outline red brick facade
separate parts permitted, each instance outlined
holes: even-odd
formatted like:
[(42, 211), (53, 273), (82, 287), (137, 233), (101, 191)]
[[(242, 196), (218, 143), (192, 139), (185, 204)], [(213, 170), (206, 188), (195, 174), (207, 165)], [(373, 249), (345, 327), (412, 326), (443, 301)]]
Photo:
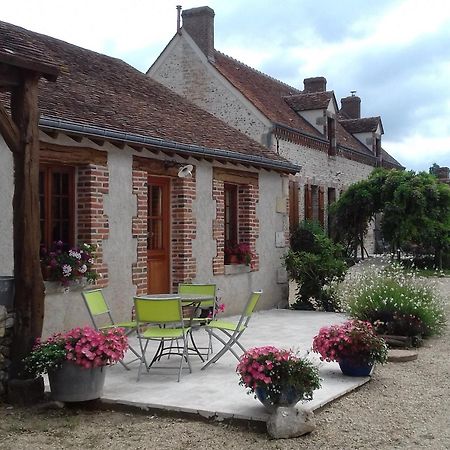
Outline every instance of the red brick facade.
[(108, 218), (104, 213), (104, 195), (109, 193), (109, 174), (106, 166), (90, 164), (78, 167), (77, 196), (77, 238), (79, 242), (91, 244), (95, 244), (97, 248), (94, 266), (93, 267), (99, 275), (96, 285), (102, 287), (106, 286), (108, 282), (108, 275), (107, 266), (103, 260), (103, 251), (102, 246), (103, 240), (107, 239), (109, 234), (109, 227)]
[(170, 210), (171, 224), (171, 281), (172, 291), (176, 292), (178, 283), (182, 282), (191, 281), (196, 278), (196, 262), (193, 256), (192, 243), (196, 235), (196, 223), (193, 213), (193, 202), (196, 196), (196, 183), (195, 178), (179, 178), (173, 175), (171, 171), (164, 170), (162, 165), (158, 166), (159, 161), (146, 161), (138, 160), (135, 165), (132, 176), (133, 193), (137, 198), (137, 213), (132, 222), (132, 235), (137, 241), (137, 253), (136, 262), (132, 267), (132, 280), (137, 290), (137, 294), (147, 293), (148, 289), (147, 282), (147, 231), (148, 201), (147, 180), (149, 175), (168, 175), (171, 179)]
[(256, 206), (259, 200), (259, 190), (258, 185), (248, 184), (240, 185), (238, 191), (238, 210), (239, 232), (239, 241), (242, 243), (248, 243), (253, 252), (251, 267), (253, 271), (259, 270), (259, 256), (256, 252), (256, 241), (259, 236), (259, 220), (256, 214)]
[(215, 257), (213, 259), (213, 275), (224, 275), (224, 181), (216, 179), (213, 179), (212, 186), (212, 197), (216, 204), (216, 217), (213, 221), (213, 238), (216, 242), (216, 248), (217, 252)]
[(173, 292), (177, 291), (179, 283), (193, 281), (196, 276), (196, 261), (193, 256), (192, 243), (196, 236), (196, 220), (193, 215), (193, 202), (196, 197), (196, 182), (194, 178), (172, 178), (171, 203), (171, 210), (172, 228), (171, 232), (172, 258), (172, 286)]
[(132, 282), (136, 287), (136, 295), (147, 293), (147, 223), (148, 195), (147, 186), (148, 172), (141, 170), (133, 170), (132, 179), (132, 191), (137, 199), (137, 216), (133, 217), (132, 222), (132, 236), (137, 240), (137, 257), (136, 262), (132, 266)]

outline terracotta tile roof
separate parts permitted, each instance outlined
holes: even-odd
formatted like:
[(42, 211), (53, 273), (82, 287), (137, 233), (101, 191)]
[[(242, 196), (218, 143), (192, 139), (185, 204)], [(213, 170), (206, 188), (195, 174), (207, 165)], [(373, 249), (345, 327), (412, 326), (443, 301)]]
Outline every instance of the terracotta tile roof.
[(382, 148), (382, 153), (383, 163), (388, 163), (389, 165), (396, 166), (399, 168), (405, 168), (398, 161), (387, 152), (383, 149)]
[(367, 155), (373, 156), (373, 153), (342, 126), (339, 121), (336, 121), (336, 138), (338, 144), (362, 154)]
[(25, 56), (28, 63), (34, 64), (49, 72), (56, 74), (57, 70), (58, 62), (49, 55), (46, 46), (40, 42), (36, 42), (27, 35), (26, 34), (18, 35), (15, 29), (5, 23), (0, 23), (0, 30), (1, 34), (0, 39), (0, 61), (15, 64), (17, 61), (19, 66), (25, 62), (23, 57)]
[[(257, 108), (271, 121), (296, 129), (301, 132), (324, 139), (324, 136), (320, 132), (301, 117), (290, 107), (286, 99), (291, 97), (298, 98), (307, 98), (312, 103), (320, 100), (322, 103), (329, 96), (329, 92), (314, 94), (306, 94), (299, 90), (250, 67), (216, 50), (213, 64), (221, 74), (243, 94)], [(337, 121), (336, 128), (336, 135), (338, 144), (365, 155), (373, 155), (368, 149), (348, 132)]]
[[(297, 130), (301, 132), (315, 137), (324, 139), (323, 135), (296, 112), (295, 107), (297, 106), (297, 111), (309, 109), (313, 109), (317, 106), (324, 107), (328, 106), (330, 95), (334, 95), (332, 91), (313, 93), (305, 93), (246, 65), (220, 52), (215, 49), (215, 59), (212, 63), (217, 70), (237, 89), (260, 111), (271, 121)], [(340, 119), (336, 123), (336, 135), (338, 145), (345, 147), (362, 155), (373, 157), (373, 153), (340, 124)], [(395, 165), (402, 167), (397, 161), (385, 152), (387, 161)], [(338, 117), (345, 118), (339, 114)]]
[(288, 96), (284, 98), (290, 107), (295, 111), (303, 111), (319, 109), (326, 109), (333, 98), (335, 94), (331, 91), (324, 92), (304, 93)]
[(0, 48), (7, 47), (18, 53), (23, 57), (37, 58), (58, 66), (62, 72), (55, 83), (49, 83), (44, 80), (40, 81), (39, 104), (42, 115), (87, 125), (133, 133), (165, 140), (263, 157), (273, 161), (288, 162), (285, 159), (232, 128), (210, 114), (192, 104), (121, 60), (88, 50), (45, 35), (40, 34), (0, 21)]
[(260, 111), (271, 121), (277, 123), (296, 129), (310, 135), (317, 137), (323, 137), (315, 128), (293, 111), (285, 101), (283, 97), (302, 93), (299, 90), (262, 73), (216, 50), (215, 53), (215, 61), (212, 63), (221, 74), (237, 89)]
[(354, 119), (350, 119), (340, 120), (340, 122), (347, 131), (353, 134), (355, 133), (370, 132), (376, 132), (377, 128), (381, 121), (381, 119), (378, 115), (377, 117), (362, 118)]

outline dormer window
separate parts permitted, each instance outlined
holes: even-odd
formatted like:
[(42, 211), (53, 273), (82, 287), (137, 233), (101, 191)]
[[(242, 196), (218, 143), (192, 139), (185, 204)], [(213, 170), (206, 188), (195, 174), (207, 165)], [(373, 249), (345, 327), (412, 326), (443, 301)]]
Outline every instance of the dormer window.
[(382, 159), (383, 159), (382, 155), (381, 140), (381, 136), (374, 136), (374, 141), (373, 150), (375, 155), (377, 159), (377, 165), (381, 166), (382, 164)]
[(376, 157), (379, 158), (381, 154), (381, 139), (378, 137), (376, 137), (375, 140), (374, 148), (374, 152)]
[(335, 117), (327, 116), (327, 138), (329, 143), (328, 154), (330, 156), (335, 156), (336, 154), (336, 121)]

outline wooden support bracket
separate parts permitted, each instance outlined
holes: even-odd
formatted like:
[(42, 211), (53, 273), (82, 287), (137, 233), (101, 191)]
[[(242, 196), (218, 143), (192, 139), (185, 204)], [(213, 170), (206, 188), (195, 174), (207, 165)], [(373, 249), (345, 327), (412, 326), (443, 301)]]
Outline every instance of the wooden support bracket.
[(19, 151), (20, 143), (20, 138), (19, 131), (17, 127), (2, 105), (0, 105), (0, 134), (2, 134), (4, 138), (6, 143), (11, 151), (15, 153)]

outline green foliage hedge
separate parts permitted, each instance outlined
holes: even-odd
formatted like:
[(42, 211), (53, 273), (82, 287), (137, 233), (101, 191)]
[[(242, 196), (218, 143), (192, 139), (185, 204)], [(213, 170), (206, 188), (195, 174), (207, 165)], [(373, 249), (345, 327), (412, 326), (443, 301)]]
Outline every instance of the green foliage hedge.
[(297, 309), (322, 309), (328, 311), (334, 311), (339, 308), (334, 295), (326, 288), (331, 279), (342, 279), (348, 269), (342, 254), (342, 247), (333, 243), (326, 235), (319, 224), (312, 222), (303, 222), (291, 236), (291, 248), (284, 258), (284, 264), (291, 279), (295, 280), (299, 287), (296, 296), (297, 300), (293, 307)]

